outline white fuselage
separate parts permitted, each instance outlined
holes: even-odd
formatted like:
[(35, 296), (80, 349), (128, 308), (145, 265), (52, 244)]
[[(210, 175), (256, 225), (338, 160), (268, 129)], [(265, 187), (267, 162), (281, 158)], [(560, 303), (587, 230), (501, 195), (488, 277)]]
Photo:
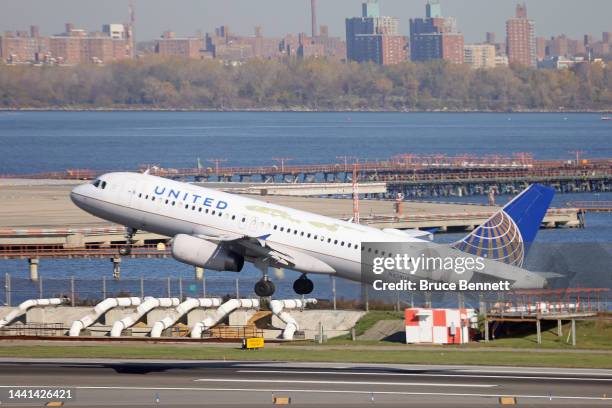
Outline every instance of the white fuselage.
[(100, 177), (98, 187), (91, 183), (76, 187), (71, 195), (75, 204), (93, 215), (139, 230), (143, 230), (171, 237), (181, 234), (200, 236), (217, 236), (234, 239), (245, 237), (265, 237), (265, 241), (278, 248), (284, 248), (312, 256), (329, 265), (338, 276), (357, 281), (361, 279), (361, 248), (363, 242), (426, 242), (415, 237), (393, 234), (369, 227), (269, 203), (263, 201), (145, 174), (131, 173), (108, 173)]

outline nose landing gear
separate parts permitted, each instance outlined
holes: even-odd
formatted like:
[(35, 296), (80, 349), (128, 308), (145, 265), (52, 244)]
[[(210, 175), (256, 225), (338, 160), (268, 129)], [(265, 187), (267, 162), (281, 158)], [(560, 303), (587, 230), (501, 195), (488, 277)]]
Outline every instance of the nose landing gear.
[(129, 227), (128, 226), (125, 236), (126, 241), (125, 245), (121, 246), (119, 249), (119, 254), (122, 256), (126, 256), (130, 255), (132, 251), (133, 239), (133, 238), (137, 231), (136, 229)]
[(309, 294), (313, 291), (314, 287), (314, 283), (305, 275), (307, 274), (303, 274), (293, 283), (293, 288), (296, 293), (300, 295), (305, 295)]

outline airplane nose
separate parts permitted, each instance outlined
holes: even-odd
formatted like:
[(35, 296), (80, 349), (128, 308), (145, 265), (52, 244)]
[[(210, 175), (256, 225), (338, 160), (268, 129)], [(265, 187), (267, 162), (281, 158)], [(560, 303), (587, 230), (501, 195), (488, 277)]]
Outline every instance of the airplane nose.
[(87, 189), (87, 185), (79, 185), (72, 189), (72, 190), (70, 194), (70, 197), (73, 203), (78, 206), (84, 201), (85, 197), (85, 190)]

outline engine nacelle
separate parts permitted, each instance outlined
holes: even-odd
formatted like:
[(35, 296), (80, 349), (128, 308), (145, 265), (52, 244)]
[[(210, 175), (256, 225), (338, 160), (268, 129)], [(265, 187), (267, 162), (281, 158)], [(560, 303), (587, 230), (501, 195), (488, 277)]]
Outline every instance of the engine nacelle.
[(224, 247), (196, 237), (184, 234), (179, 234), (174, 237), (172, 244), (172, 256), (177, 260), (181, 262), (211, 270), (239, 272), (243, 268), (244, 262), (244, 257), (228, 250)]

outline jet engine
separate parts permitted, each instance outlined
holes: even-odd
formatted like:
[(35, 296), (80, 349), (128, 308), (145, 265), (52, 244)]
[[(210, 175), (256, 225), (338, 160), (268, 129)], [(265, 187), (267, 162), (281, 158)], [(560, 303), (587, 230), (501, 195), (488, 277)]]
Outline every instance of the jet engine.
[(206, 240), (185, 234), (179, 234), (174, 237), (172, 244), (172, 256), (177, 260), (184, 263), (213, 270), (239, 272), (243, 268), (244, 262), (244, 257), (227, 249), (224, 245), (219, 245)]

